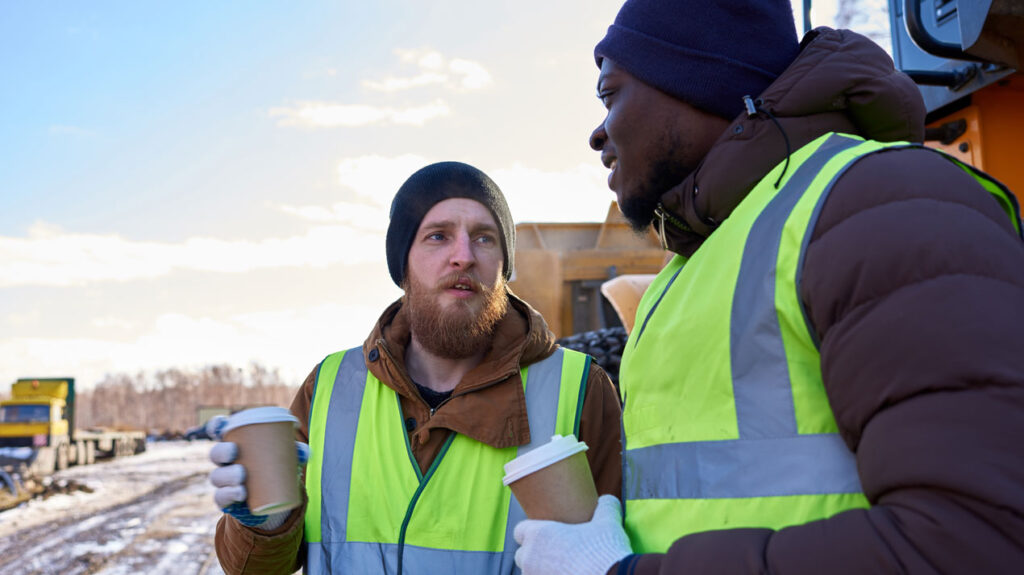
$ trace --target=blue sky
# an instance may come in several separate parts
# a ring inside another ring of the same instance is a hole
[[[587,137],[604,113],[593,92],[597,74],[591,50],[613,19],[622,0],[505,1],[385,0],[370,2],[142,2],[0,2],[0,383],[24,376],[72,375],[88,387],[107,373],[260,361],[297,382],[328,352],[360,344],[382,308],[400,294],[385,272],[383,238],[391,195],[409,174],[429,162],[453,159],[478,165],[503,188],[517,221],[598,221],[612,200],[598,156],[587,145]]]

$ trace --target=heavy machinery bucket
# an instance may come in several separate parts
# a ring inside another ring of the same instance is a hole
[[[31,498],[31,494],[25,489],[20,480],[20,475],[17,473],[11,473],[0,467],[0,511],[12,508],[26,501]]]

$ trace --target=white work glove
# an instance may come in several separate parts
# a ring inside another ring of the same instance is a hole
[[[551,521],[535,520],[524,520],[515,527],[514,538],[521,547],[515,552],[515,562],[525,575],[604,575],[611,566],[632,553],[629,540],[622,526],[621,504],[614,495],[602,495],[599,500],[591,521],[580,524],[569,524]]]
[[[207,423],[207,433],[218,441],[210,450],[210,459],[219,466],[211,472],[209,478],[211,483],[217,488],[214,493],[214,501],[223,512],[229,514],[245,526],[268,530],[274,529],[282,525],[291,513],[291,509],[267,515],[252,514],[247,502],[248,493],[244,485],[247,472],[244,466],[234,463],[238,455],[238,448],[236,443],[221,441],[221,431],[228,421],[225,416],[216,416]],[[309,460],[309,448],[307,444],[295,441],[300,469]]]

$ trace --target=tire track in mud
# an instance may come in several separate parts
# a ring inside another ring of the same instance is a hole
[[[171,480],[136,498],[84,516],[73,516],[18,531],[0,541],[0,572],[12,575],[125,575],[138,573],[157,574],[199,573],[204,570],[212,553],[213,530],[220,513],[210,500],[206,473],[200,472]]]

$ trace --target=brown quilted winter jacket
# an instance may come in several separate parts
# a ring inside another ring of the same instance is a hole
[[[365,358],[374,349],[378,350],[378,361],[366,361],[368,368],[379,380],[398,393],[409,431],[409,444],[422,472],[427,471],[451,430],[498,448],[522,445],[531,442],[520,369],[549,357],[558,347],[543,318],[524,301],[511,294],[509,312],[498,325],[491,350],[480,365],[470,371],[456,387],[451,398],[432,414],[406,373],[403,354],[410,339],[409,322],[399,302],[392,304],[383,314],[362,348]],[[215,544],[219,560],[226,573],[287,574],[299,569],[305,557],[302,548],[304,507],[297,511],[278,529],[268,532],[247,528],[228,516],[223,516],[217,526]],[[621,490],[620,406],[616,392],[607,374],[595,363],[591,363],[580,421],[580,439],[588,445],[587,457],[600,494],[618,494]],[[302,422],[296,438],[308,443],[308,417],[318,365],[311,372],[293,400],[291,411]]]
[[[725,574],[1024,573],[1024,245],[999,205],[969,176],[936,153],[916,148],[875,154],[859,162],[837,181],[814,228],[799,289],[806,311],[819,339],[824,384],[842,437],[855,454],[862,486],[873,507],[782,530],[734,529],[695,534],[678,539],[666,554],[640,555],[634,574]],[[824,28],[810,33],[793,64],[761,96],[762,106],[777,117],[794,150],[831,130],[883,141],[922,140],[924,109],[917,89],[878,47],[858,34]],[[668,228],[671,250],[690,255],[765,174],[786,157],[785,145],[778,128],[767,118],[742,116],[729,127],[691,177],[662,196],[663,205],[697,233]]]

